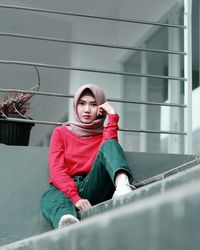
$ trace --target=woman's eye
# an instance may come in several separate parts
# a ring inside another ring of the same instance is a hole
[[[84,102],[79,102],[78,105],[84,105]]]

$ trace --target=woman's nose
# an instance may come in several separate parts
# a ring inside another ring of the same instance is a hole
[[[91,106],[87,105],[85,107],[85,112],[90,112],[90,107]]]

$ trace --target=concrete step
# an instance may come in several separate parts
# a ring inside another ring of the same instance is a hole
[[[179,188],[187,183],[191,183],[195,181],[200,181],[200,167],[199,160],[195,161],[192,161],[179,167],[169,171],[165,172],[162,174],[148,180],[145,182],[151,182],[150,184],[137,188],[127,195],[121,197],[117,199],[113,199],[99,204],[95,206],[88,210],[83,211],[79,215],[80,219],[84,219],[115,208],[131,203],[135,203],[140,200],[147,198],[151,196],[159,194],[163,195],[168,190],[175,188]],[[192,164],[199,164],[195,166]],[[138,187],[140,184],[138,182]],[[144,185],[144,183],[141,184]]]
[[[158,194],[117,208],[86,219],[80,223],[61,229],[59,229],[1,247],[0,250],[10,250],[19,249],[34,250],[38,249],[59,250],[67,249],[80,250],[100,250],[104,249],[113,250],[121,249],[150,250],[178,250],[199,249],[200,241],[199,233],[200,229],[199,210],[200,212],[200,186],[199,181],[194,181],[174,188],[164,192],[164,195]]]
[[[43,233],[52,229],[43,217],[40,211],[39,204],[40,197],[48,189],[48,179],[49,175],[48,168],[48,148],[43,147],[9,146],[0,144],[1,174],[0,172],[0,206],[1,210],[0,217],[0,246],[26,238]],[[136,181],[135,185],[140,188],[145,185],[149,184],[182,170],[197,163],[199,156],[193,155],[163,154],[157,153],[125,152],[132,172]],[[176,168],[181,165],[183,169]],[[121,204],[126,203],[125,199]]]
[[[163,179],[137,189],[131,193],[120,198],[107,201],[96,206],[80,214],[82,222],[77,225],[73,225],[68,228],[60,230],[55,230],[1,247],[0,250],[7,249],[65,249],[65,244],[67,249],[71,247],[73,249],[93,249],[92,246],[98,249],[124,249],[126,245],[131,247],[132,237],[134,237],[134,246],[138,246],[130,249],[160,249],[161,244],[163,249],[167,249],[160,239],[169,247],[169,244],[165,238],[173,238],[175,249],[190,249],[188,248],[178,248],[180,244],[178,240],[185,242],[186,233],[190,234],[190,230],[200,229],[200,222],[194,218],[198,216],[200,205],[200,200],[198,196],[200,193],[200,165],[191,167],[191,165],[185,166],[174,169],[175,174],[167,172],[163,173]],[[175,236],[170,233],[174,230],[174,219],[177,223],[182,225],[181,231],[185,236],[180,239],[182,233],[174,231]],[[147,241],[156,248],[148,248],[142,240],[142,235],[146,235]],[[194,231],[194,240],[197,241],[198,239]],[[108,232],[108,238],[101,230]],[[172,224],[172,229],[169,228],[168,221]],[[135,236],[136,234],[139,237],[136,241]],[[81,244],[78,243],[80,237]],[[122,242],[117,239],[122,238]],[[116,247],[121,244],[121,248]],[[140,246],[144,248],[136,248]],[[191,207],[191,210],[186,209]],[[127,217],[130,216],[130,221]],[[97,240],[97,245],[94,244]],[[90,237],[93,235],[94,239]],[[192,211],[193,215],[189,212]]]

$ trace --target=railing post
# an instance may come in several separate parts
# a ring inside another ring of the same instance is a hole
[[[184,0],[184,24],[186,27],[184,30],[184,52],[185,50],[186,54],[184,57],[184,77],[186,78],[185,85],[185,104],[188,106],[185,110],[185,130],[187,134],[185,142],[185,153],[187,154],[191,154],[192,152],[192,100],[192,17],[192,0]]]
[[[140,125],[141,129],[147,129],[147,106],[145,105],[140,105],[140,114],[141,112]],[[146,101],[147,101],[148,82],[148,78],[141,78],[141,100]],[[140,136],[140,142],[141,140],[140,147],[140,151],[143,152],[147,152],[147,136],[149,136],[145,133],[141,133]],[[147,56],[145,51],[144,50],[141,54],[141,70],[143,74],[146,74],[147,72]],[[145,45],[144,45],[145,47],[147,46]]]

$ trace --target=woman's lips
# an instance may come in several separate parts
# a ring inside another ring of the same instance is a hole
[[[90,119],[90,116],[88,115],[84,115],[83,118],[86,119]]]

